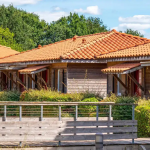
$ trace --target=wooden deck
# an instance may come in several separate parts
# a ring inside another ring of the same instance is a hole
[[[28,147],[45,147],[58,146],[58,142],[46,142],[42,141],[44,142],[30,142],[22,143],[22,144],[27,146]],[[81,145],[86,146],[93,146],[95,145],[95,141],[89,141],[77,142],[71,141],[73,142],[68,141],[70,142],[65,141],[67,142],[63,142],[62,141],[61,146],[83,146]],[[132,141],[130,140],[122,139],[120,140],[106,140],[104,141],[104,145],[132,145]],[[139,139],[135,139],[135,145],[150,145],[150,138],[137,138]],[[20,144],[17,142],[0,142],[0,147],[16,147]]]

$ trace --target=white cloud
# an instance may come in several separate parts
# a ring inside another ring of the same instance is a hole
[[[100,14],[100,10],[99,10],[98,6],[90,6],[85,9],[85,10],[81,8],[79,9],[77,9],[73,10],[78,13],[85,13],[89,14],[96,15]]]
[[[128,23],[135,23],[146,24],[150,23],[150,15],[135,15],[132,17],[126,17],[128,18],[119,17],[119,22]]]
[[[48,22],[56,21],[57,20],[64,16],[68,16],[69,14],[68,13],[63,11],[57,12],[52,12],[46,11],[44,12],[35,12],[36,15],[37,13],[40,17],[40,19],[43,19]]]
[[[35,4],[40,1],[42,0],[0,0],[0,4],[9,5],[9,4],[18,5],[32,4]]]
[[[61,8],[59,7],[55,7],[54,10],[57,11],[61,10]]]
[[[148,29],[150,28],[150,24],[136,24],[126,23],[122,23],[121,25],[120,23],[118,27],[113,27],[118,30],[123,30],[123,31],[127,29],[139,30],[143,30]]]
[[[119,17],[119,19],[118,19],[120,23],[117,27],[113,27],[112,29],[116,29],[118,31],[124,31],[128,29],[136,30],[142,34],[145,36],[143,37],[150,38],[150,33],[149,33],[145,30],[149,30],[150,28],[150,15],[134,15],[133,17],[129,17],[123,18],[124,17]]]

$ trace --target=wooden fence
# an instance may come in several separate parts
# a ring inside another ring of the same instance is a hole
[[[104,103],[96,103],[88,102],[84,103],[78,102],[80,103],[74,102],[75,103],[69,102],[63,102],[59,103],[55,102],[0,102],[0,105],[4,107],[4,115],[2,120],[0,123],[0,141],[3,142],[7,141],[12,142],[25,142],[30,141],[39,142],[37,141],[43,142],[58,141],[60,145],[62,141],[82,141],[95,140],[95,133],[104,133],[104,140],[111,139],[132,139],[132,142],[134,142],[134,139],[137,138],[137,122],[134,118],[134,110],[135,104],[126,104]],[[117,106],[115,105],[121,106],[128,105],[132,105],[132,120],[112,120],[112,106]],[[41,108],[39,120],[30,119],[22,117],[22,106],[34,106],[40,104]],[[78,117],[78,105],[90,105],[97,106],[96,113],[96,117],[87,118],[83,117]],[[58,119],[56,118],[43,118],[43,107],[48,105],[53,106],[59,106],[59,115]],[[61,106],[75,106],[75,116],[74,120],[66,119],[62,118],[61,111]],[[19,106],[19,119],[16,120],[16,118],[8,119],[7,114],[7,106]],[[107,119],[102,120],[99,116],[99,105],[108,106],[109,104],[109,115]]]

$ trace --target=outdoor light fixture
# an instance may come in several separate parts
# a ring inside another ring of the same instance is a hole
[[[98,132],[95,136],[95,144],[96,150],[103,150],[103,134],[99,133]]]

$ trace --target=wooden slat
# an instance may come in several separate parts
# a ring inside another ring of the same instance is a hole
[[[37,136],[32,135],[18,136],[20,135],[16,136],[18,135],[13,136],[9,135],[11,136],[5,135],[7,136],[0,136],[0,141],[2,142],[7,141],[8,143],[8,141],[12,142],[15,141],[13,142],[22,141],[24,142],[29,141],[80,141],[84,140],[82,141],[89,140],[95,140],[95,135],[55,135],[57,136],[51,135],[46,135],[48,136],[42,135]],[[104,135],[104,140],[109,139],[128,139],[137,138],[137,134],[110,134],[108,135]]]
[[[132,121],[128,120],[115,120],[113,121],[54,121],[50,122],[45,121],[41,122],[37,121],[25,122],[21,121],[23,122],[15,121],[17,122],[2,122],[0,123],[0,127],[19,126],[32,126],[36,127],[45,126],[53,126],[57,127],[58,126],[62,127],[79,126],[109,126],[107,125],[114,126],[118,126],[133,125],[137,125],[137,121],[135,120]]]
[[[106,127],[102,128],[98,128],[94,127],[96,128],[59,128],[55,129],[51,128],[47,128],[43,129],[44,128],[39,128],[38,130],[33,128],[31,129],[10,129],[4,128],[6,129],[0,129],[0,133],[3,134],[13,135],[22,134],[29,135],[33,135],[37,134],[35,135],[41,134],[45,135],[60,134],[64,134],[79,133],[83,133],[81,134],[88,133],[100,133],[113,132],[117,133],[122,132],[120,133],[133,132],[137,132],[137,127],[110,127],[112,128]]]

